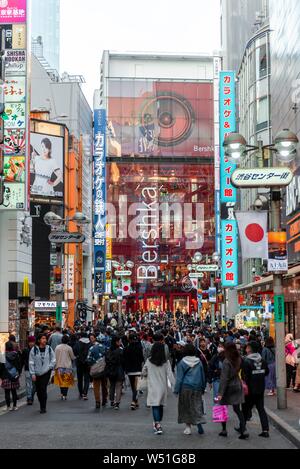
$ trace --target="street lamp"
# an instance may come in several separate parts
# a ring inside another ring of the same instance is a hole
[[[234,133],[227,136],[223,143],[225,154],[228,158],[234,159],[236,163],[247,153],[253,151],[257,151],[257,155],[260,168],[264,168],[264,155],[265,149],[274,153],[279,161],[285,163],[291,163],[296,156],[299,140],[296,134],[286,128],[275,137],[274,144],[264,146],[262,141],[258,141],[258,146],[247,145],[245,139],[242,135]],[[286,379],[285,366],[286,361],[284,345],[285,331],[285,325],[284,321],[280,322],[275,316],[276,344],[276,364],[277,386],[277,405],[278,409],[287,409]],[[277,232],[281,232],[281,186],[271,188],[271,231]],[[274,294],[274,300],[284,308],[283,274],[274,272],[273,276]],[[252,188],[260,187],[253,184]],[[257,208],[261,208],[260,202]]]

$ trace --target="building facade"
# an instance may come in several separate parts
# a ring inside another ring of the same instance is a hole
[[[105,109],[107,116],[107,167],[106,186],[109,211],[108,222],[112,230],[112,269],[107,276],[111,281],[111,308],[116,307],[116,301],[120,294],[124,301],[123,307],[128,311],[179,311],[191,313],[197,311],[197,284],[191,282],[189,267],[195,253],[200,251],[204,257],[211,256],[215,249],[214,172],[215,141],[214,88],[214,57],[138,54],[115,54],[105,51],[102,59],[100,90],[95,93],[94,109]],[[207,289],[211,279],[205,274],[199,284],[199,288]],[[127,269],[127,278],[122,278],[123,268]]]
[[[31,33],[34,40],[41,37],[38,41],[43,43],[44,57],[51,67],[59,72],[60,66],[60,0],[49,0],[45,1],[37,0],[31,0]]]

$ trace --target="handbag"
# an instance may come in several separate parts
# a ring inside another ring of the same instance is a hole
[[[147,377],[143,376],[144,377],[139,378],[137,388],[138,391],[146,391],[148,388],[148,381]]]
[[[286,355],[286,364],[294,367],[296,366],[296,361],[294,356],[290,354]]]
[[[229,418],[228,411],[228,406],[222,405],[216,405],[214,406],[213,407],[213,423],[225,423],[227,422]]]
[[[93,364],[90,370],[90,376],[94,379],[100,379],[104,377],[105,377],[105,373],[106,363],[105,357],[101,357],[94,365]]]

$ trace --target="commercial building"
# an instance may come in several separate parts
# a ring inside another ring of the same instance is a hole
[[[31,34],[35,44],[38,42],[43,42],[43,52],[44,57],[52,69],[59,71],[60,69],[60,0],[49,0],[45,1],[37,0],[31,0]]]
[[[112,234],[106,238],[108,244],[106,270],[106,291],[110,296],[112,307],[117,308],[116,298],[123,298],[123,309],[130,311],[160,311],[164,310],[190,312],[197,311],[197,288],[207,290],[210,285],[210,276],[206,274],[197,282],[191,280],[189,267],[196,253],[200,251],[204,259],[215,251],[215,196],[214,192],[215,124],[219,119],[215,114],[218,91],[214,92],[214,78],[216,74],[212,56],[190,56],[139,54],[119,54],[105,51],[102,58],[100,90],[95,93],[94,109],[106,112],[106,123],[99,126],[107,132],[106,194],[109,211],[108,222]],[[101,223],[101,212],[100,199],[95,197],[95,274],[100,280],[103,260],[103,232],[99,232]],[[96,286],[96,292],[100,294],[103,288],[100,281]],[[98,151],[96,141],[96,154],[101,155],[101,143]],[[95,121],[98,129],[98,117],[96,112]],[[98,174],[98,162],[94,170]],[[98,179],[94,185],[98,189]]]

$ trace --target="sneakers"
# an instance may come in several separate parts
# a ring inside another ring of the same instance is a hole
[[[32,406],[33,405],[33,401],[32,400],[28,400],[27,403],[28,406]]]
[[[18,411],[18,407],[16,406],[15,405],[12,409],[12,411]]]
[[[186,425],[186,427],[183,433],[186,435],[191,435],[192,433],[191,427],[190,425]]]
[[[270,436],[268,431],[266,431],[262,432],[260,435],[259,433],[259,437],[265,438],[269,438]]]
[[[138,409],[139,406],[138,403],[132,402],[131,405],[131,407],[130,407],[132,411],[136,411],[134,410]]]
[[[162,435],[163,433],[163,431],[161,425],[158,423],[156,423],[154,429],[154,433],[157,435]]]
[[[41,409],[40,412],[40,414],[46,414],[47,413],[46,409]]]
[[[83,395],[82,398],[84,401],[87,401],[88,399],[87,395]]]
[[[12,411],[12,408],[10,406],[6,406],[6,411]]]
[[[115,404],[114,406],[114,410],[117,410],[117,412],[120,408],[120,404]]]
[[[221,437],[228,437],[228,432],[224,430],[225,431],[220,432],[219,435]]]
[[[244,433],[240,435],[239,438],[241,440],[245,440],[249,438],[249,434],[245,433]]]
[[[96,406],[95,406],[97,410],[101,408],[101,403],[100,402],[96,402]]]
[[[268,394],[266,395],[271,397],[275,395],[275,392],[274,391],[270,391],[267,393]]]

